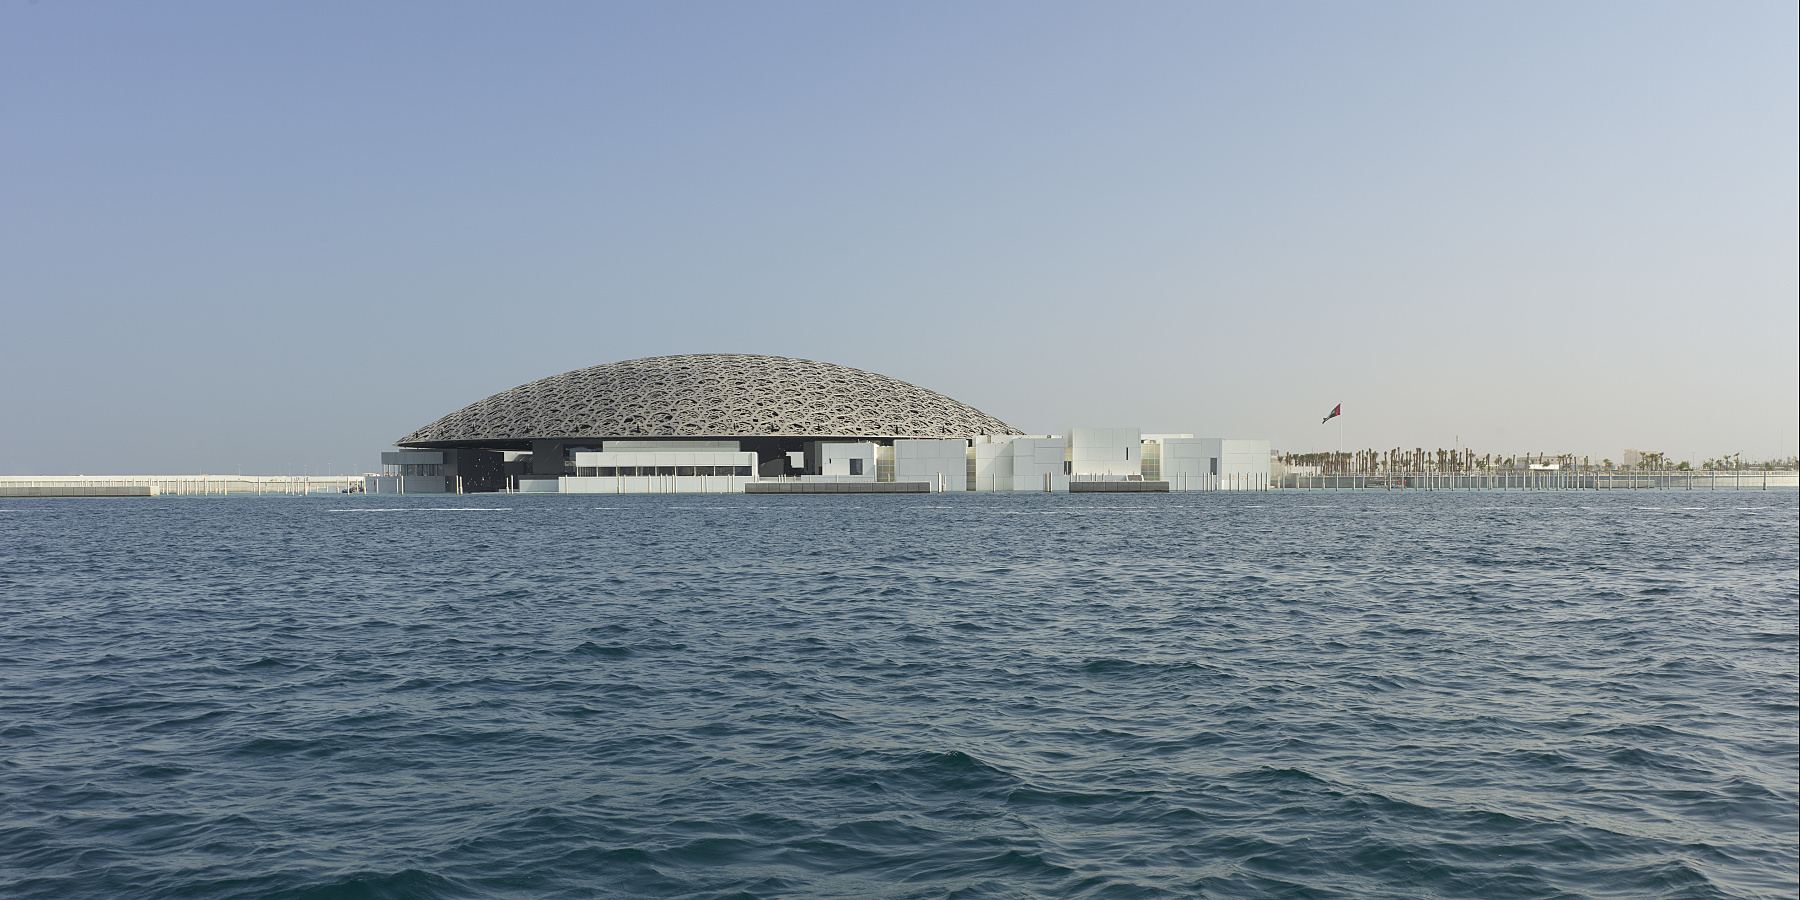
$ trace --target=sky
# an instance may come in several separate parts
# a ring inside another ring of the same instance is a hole
[[[879,372],[942,392],[1034,434],[1087,426],[1269,439],[1279,451],[1437,447],[1619,458],[1626,447],[1690,458],[1791,455],[1800,449],[1800,30],[1795,3],[965,3],[114,3],[0,0],[0,475],[367,472],[399,436],[482,397],[570,369],[652,355],[725,352],[799,356]]]

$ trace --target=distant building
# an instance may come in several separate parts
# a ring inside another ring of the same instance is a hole
[[[948,397],[890,377],[826,363],[770,356],[707,354],[648,358],[601,365],[548,378],[496,394],[423,427],[397,441],[397,450],[381,454],[385,473],[366,479],[369,492],[439,493],[507,490],[569,493],[736,492],[755,480],[924,482],[933,490],[1067,490],[1070,480],[1166,480],[1174,490],[1267,487],[1269,479],[1269,443],[1141,433],[1135,429],[1071,429],[1066,436],[1031,435]]]
[[[1643,455],[1640,451],[1633,449],[1627,449],[1623,451],[1622,462],[1623,466],[1630,468],[1636,468],[1642,465],[1643,459]]]

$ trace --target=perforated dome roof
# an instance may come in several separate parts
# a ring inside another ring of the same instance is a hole
[[[828,363],[771,356],[724,354],[700,354],[645,358],[594,366],[535,381],[489,397],[426,425],[396,442],[401,445],[572,438],[767,437],[865,437],[942,438],[1022,433],[1003,422],[940,394],[894,378]]]

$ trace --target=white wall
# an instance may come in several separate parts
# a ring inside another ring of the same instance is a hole
[[[743,484],[756,480],[753,476],[618,476],[610,477],[588,476],[566,476],[559,479],[562,493],[644,494],[657,493],[743,493]]]
[[[1012,468],[1014,477],[1033,477],[1045,474],[1056,476],[1064,475],[1065,438],[1024,438],[1013,442],[1013,459]]]
[[[874,443],[832,443],[820,442],[817,447],[819,471],[815,474],[822,476],[867,476],[872,481],[875,473],[876,449]],[[852,473],[851,460],[861,460],[860,473]]]
[[[676,452],[672,451],[635,452],[607,452],[581,451],[574,454],[577,470],[597,467],[692,466],[749,466],[754,473],[757,462],[755,452],[713,451]]]
[[[985,437],[977,438],[972,448],[975,462],[976,490],[1009,490],[1013,471],[1013,441],[1007,440],[996,441]]]
[[[976,491],[1042,490],[1044,474],[1066,483],[1067,478],[1063,474],[1064,439],[1048,437],[1017,437],[998,436],[992,442],[982,443],[980,438],[973,448],[976,456]]]
[[[968,442],[960,439],[943,440],[895,440],[895,481],[904,482],[924,481],[932,484],[932,490],[937,491],[940,481],[946,491],[966,491]]]
[[[453,493],[455,481],[453,477],[443,476],[405,476],[365,475],[364,480],[365,493],[394,494],[432,494]],[[410,464],[433,464],[431,463],[406,463]]]
[[[1161,440],[1161,480],[1168,481],[1172,490],[1260,489],[1270,483],[1269,441],[1209,438],[1166,438]]]
[[[1222,463],[1219,439],[1201,438],[1170,438],[1161,441],[1161,478],[1173,483],[1182,476],[1194,477],[1211,476],[1214,459]]]
[[[1048,490],[1054,492],[1067,492],[1071,477],[1059,474],[1044,473],[1032,475],[1016,475],[999,483],[997,490],[1004,490],[1042,492],[1046,490],[1046,479],[1048,483]]]
[[[1270,442],[1266,440],[1222,439],[1220,443],[1221,455],[1221,489],[1232,490],[1252,490],[1261,489],[1268,484],[1270,475]]]
[[[1270,471],[1270,440],[1224,439],[1220,441],[1222,454],[1221,468],[1225,474],[1241,476],[1261,476],[1266,479]]]
[[[1074,428],[1069,430],[1066,440],[1071,465],[1070,472],[1076,475],[1104,475],[1129,476],[1141,474],[1141,434],[1138,429],[1106,428]]]

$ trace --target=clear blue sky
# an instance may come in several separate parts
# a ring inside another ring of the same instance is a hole
[[[1272,439],[1281,450],[1335,449],[1339,434],[1318,419],[1340,401],[1349,445],[1619,454],[1626,446],[1689,455],[1794,453],[1800,440],[1798,22],[1795,3],[534,3],[528,4],[2,2],[0,30],[0,473],[367,471],[391,440],[472,400],[539,377],[617,359],[686,352],[762,352],[846,363],[932,387],[1036,433],[1094,424]]]

